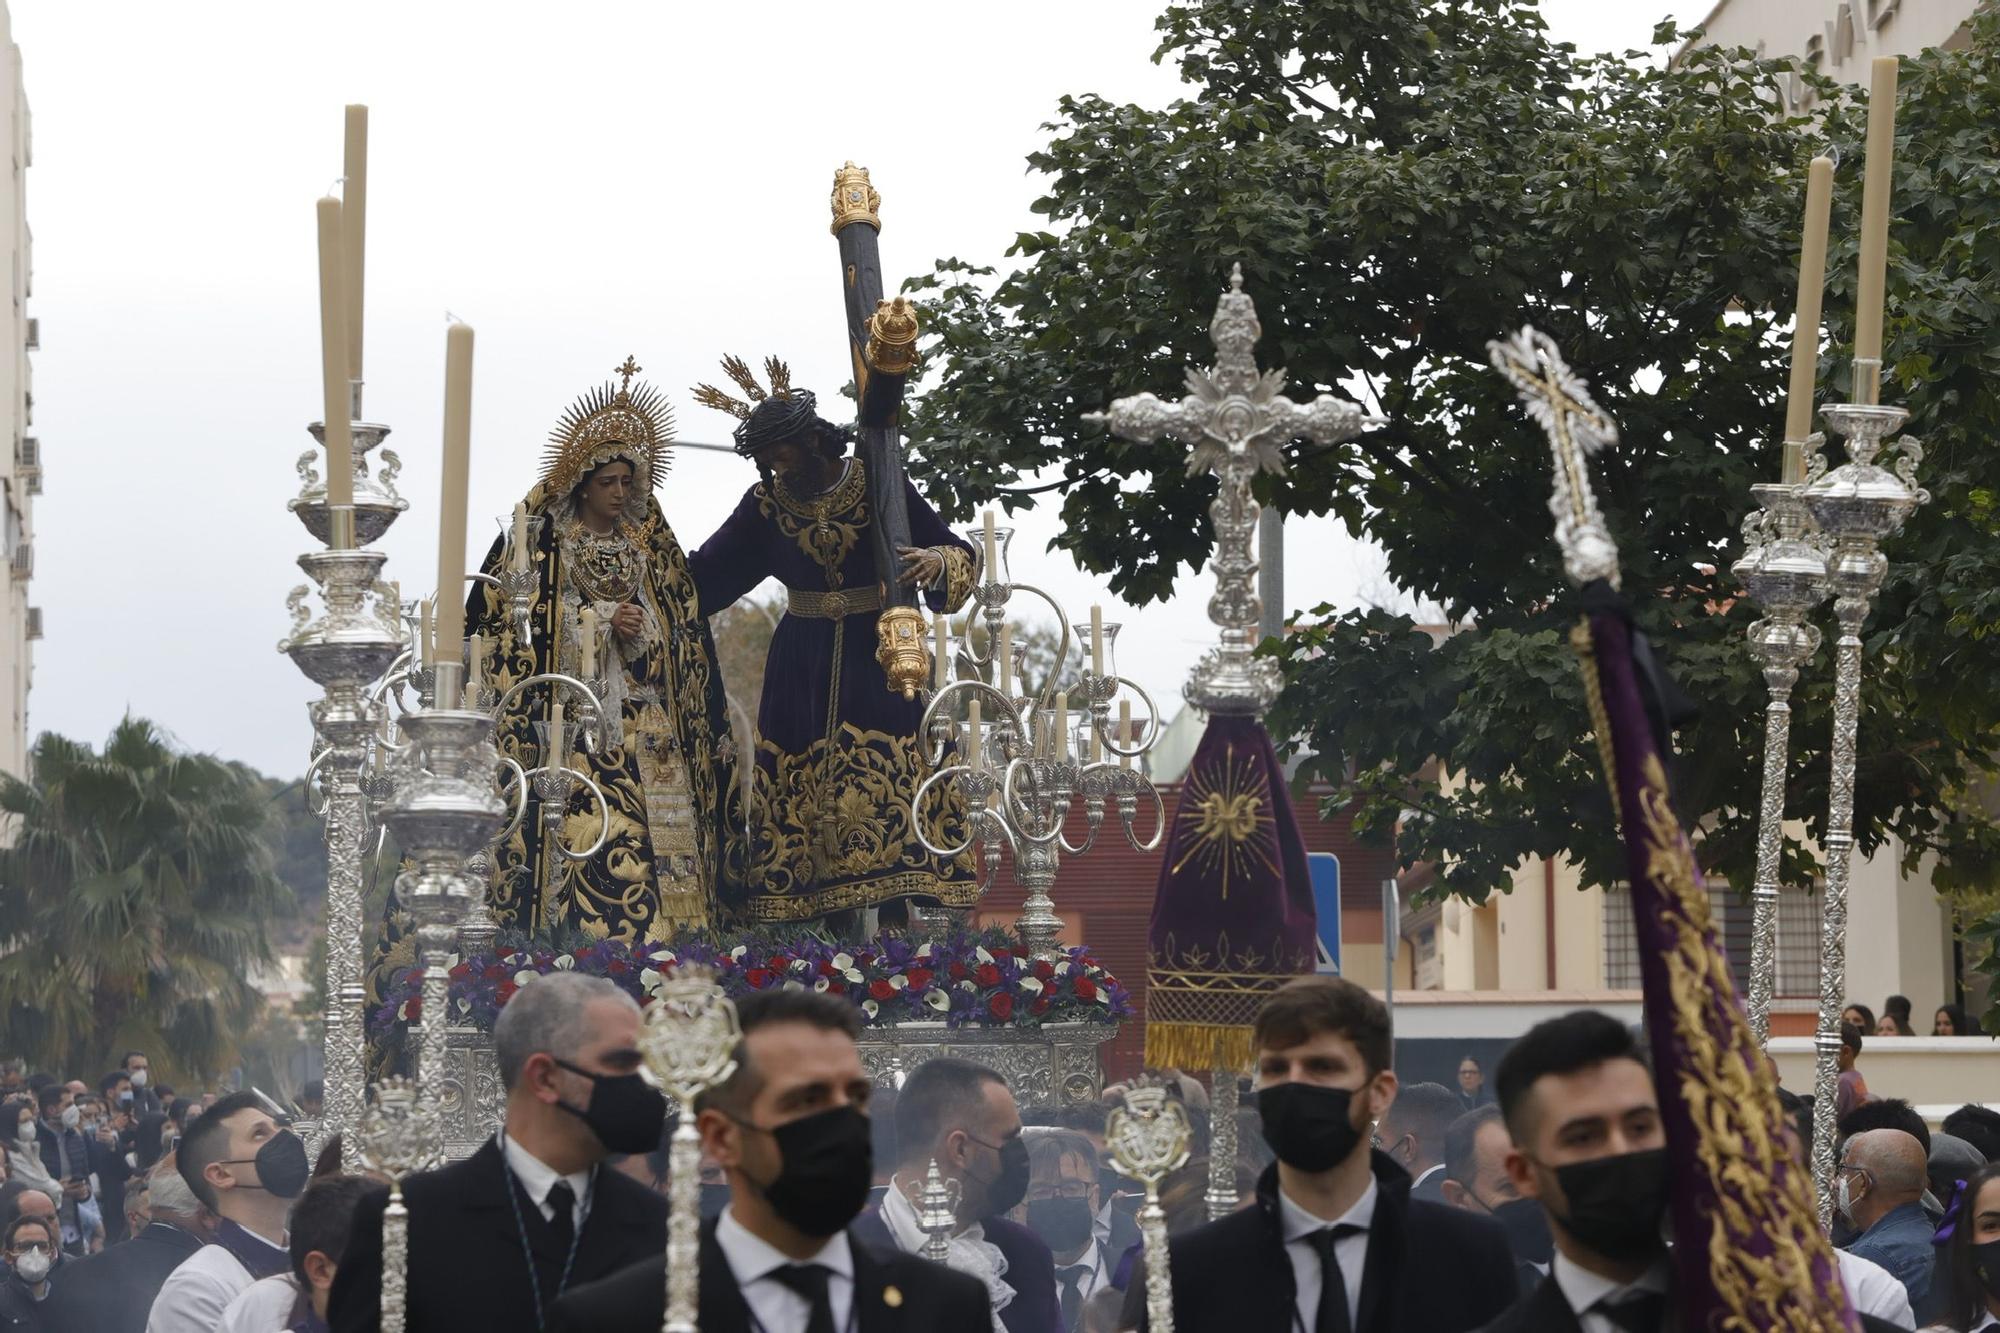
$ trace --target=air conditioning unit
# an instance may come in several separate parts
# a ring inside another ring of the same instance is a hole
[[[34,557],[32,544],[28,542],[20,542],[14,546],[11,569],[13,577],[17,580],[26,580],[32,578],[33,573]]]
[[[42,608],[31,606],[26,609],[26,639],[31,640],[40,640],[43,636],[43,617]]]
[[[37,437],[28,436],[21,439],[17,452],[17,461],[21,467],[40,469],[39,453],[39,442]]]
[[[30,350],[39,350],[40,346],[39,335],[39,319],[31,317],[26,320],[26,347]]]

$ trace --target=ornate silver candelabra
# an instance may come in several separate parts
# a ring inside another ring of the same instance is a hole
[[[1833,431],[1847,438],[1848,462],[1828,470],[1823,454],[1814,454],[1802,499],[1827,539],[1826,579],[1841,632],[1835,648],[1836,677],[1830,767],[1820,1005],[1815,1043],[1816,1058],[1813,1163],[1821,1225],[1830,1227],[1833,1197],[1835,1113],[1845,976],[1846,913],[1853,847],[1853,800],[1863,647],[1860,631],[1889,565],[1879,548],[1881,540],[1898,532],[1911,513],[1930,498],[1915,480],[1923,449],[1907,436],[1888,446],[1895,458],[1894,472],[1877,465],[1875,461],[1909,414],[1902,408],[1861,402],[1826,407],[1823,414]],[[1880,370],[1856,361],[1855,383],[1872,383]]]
[[[1171,1278],[1165,1214],[1159,1203],[1159,1186],[1166,1176],[1186,1163],[1190,1154],[1190,1126],[1183,1105],[1168,1098],[1166,1088],[1143,1078],[1125,1091],[1123,1103],[1109,1113],[1104,1136],[1118,1171],[1144,1186],[1146,1200],[1139,1214],[1149,1327],[1157,1333],[1174,1333]]]
[[[929,1162],[926,1177],[920,1186],[912,1182],[911,1201],[916,1210],[919,1227],[927,1234],[921,1251],[924,1257],[941,1265],[948,1261],[950,1240],[957,1230],[957,1215],[961,1192],[960,1181],[943,1179],[937,1160],[933,1158]]]
[[[1305,404],[1283,397],[1284,371],[1260,372],[1253,350],[1262,333],[1252,298],[1243,291],[1241,264],[1232,268],[1229,289],[1220,296],[1209,330],[1218,354],[1213,368],[1191,368],[1185,377],[1189,393],[1178,402],[1165,402],[1149,392],[1115,400],[1107,413],[1086,415],[1086,420],[1106,423],[1117,436],[1143,444],[1169,438],[1190,447],[1187,474],[1213,473],[1219,486],[1209,510],[1216,537],[1211,562],[1217,585],[1208,607],[1221,639],[1194,668],[1183,692],[1189,702],[1211,714],[1263,717],[1282,689],[1282,671],[1272,659],[1254,657],[1264,612],[1255,585],[1258,564],[1253,546],[1262,509],[1251,492],[1258,471],[1284,473],[1283,445],[1302,437],[1320,444],[1333,444],[1358,434],[1367,421],[1357,406],[1326,393]],[[1210,1156],[1210,1183],[1205,1197],[1211,1218],[1219,1218],[1235,1208],[1235,1111],[1237,1070],[1219,1066],[1212,1071],[1215,1149]]]
[[[435,1110],[424,1107],[414,1083],[400,1077],[389,1077],[374,1086],[374,1100],[360,1122],[357,1157],[363,1169],[387,1178],[390,1192],[383,1218],[383,1260],[380,1299],[380,1328],[383,1333],[402,1333],[406,1326],[408,1278],[408,1218],[401,1187],[406,1175],[442,1164],[436,1151]]]
[[[327,903],[324,1050],[325,1101],[321,1125],[303,1126],[314,1149],[331,1133],[350,1144],[361,1115],[365,1085],[365,1000],[363,986],[363,856],[369,826],[359,777],[379,715],[366,696],[369,687],[397,655],[398,640],[379,577],[386,555],[363,548],[382,534],[407,505],[392,488],[398,460],[386,449],[380,479],[370,476],[366,454],[388,434],[387,426],[357,422],[352,425],[355,504],[333,509],[311,465],[312,453],[300,461],[304,489],[288,506],[326,547],[300,556],[299,563],[321,591],[324,613],[316,620],[309,614],[305,584],[290,593],[291,631],[278,647],[325,693],[311,708],[317,752],[313,765],[323,799],[324,833],[329,859]],[[334,549],[330,543],[337,526],[352,533],[346,549]],[[308,429],[318,438],[322,429],[317,422]],[[356,385],[354,415],[361,415]]]
[[[682,1109],[669,1146],[669,1212],[663,1333],[697,1333],[699,1240],[699,1135],[694,1126],[696,1098],[707,1089],[728,1079],[736,1068],[735,1052],[740,1039],[735,1007],[709,975],[687,968],[664,982],[646,1016],[640,1047],[650,1074]]]
[[[1747,1009],[1753,1035],[1761,1046],[1767,1041],[1776,970],[1776,920],[1781,881],[1785,778],[1789,754],[1790,698],[1802,665],[1817,650],[1822,634],[1805,619],[1825,596],[1826,552],[1799,485],[1763,483],[1751,488],[1760,506],[1745,520],[1745,553],[1732,568],[1748,595],[1766,614],[1746,633],[1750,651],[1762,667],[1770,695],[1767,706],[1753,906],[1753,928]],[[1816,435],[1806,444],[1815,454],[1824,438]]]
[[[1051,891],[1062,855],[1080,856],[1094,846],[1108,807],[1115,809],[1124,835],[1137,851],[1155,850],[1165,832],[1164,805],[1154,784],[1132,763],[1153,749],[1162,725],[1149,695],[1135,683],[1099,666],[1104,657],[1099,646],[1063,689],[1073,639],[1069,619],[1055,600],[1039,588],[1007,580],[1004,557],[998,569],[984,570],[973,594],[986,623],[987,643],[979,649],[967,628],[956,659],[975,670],[998,664],[997,682],[1018,684],[1020,693],[975,679],[951,680],[934,689],[922,721],[932,770],[912,799],[912,822],[921,843],[934,854],[948,859],[980,846],[985,890],[997,873],[1003,844],[1013,856],[1015,878],[1027,892],[1018,928],[1026,949],[1037,960],[1057,957],[1062,922],[1054,913]],[[1039,597],[1054,612],[1059,626],[1056,664],[1037,688],[1024,679],[1025,651],[1018,649],[1013,661],[999,660],[1008,603],[1016,591]],[[967,806],[966,837],[955,846],[939,846],[925,826],[926,797],[939,783],[955,783]],[[1135,741],[1111,720],[1112,705],[1127,688],[1144,704],[1143,734]],[[1081,844],[1071,844],[1064,834],[1065,818],[1080,797],[1089,829]],[[1143,840],[1136,830],[1141,800],[1153,806],[1153,832]],[[1070,701],[1080,702],[1079,736],[1072,737],[1068,709]],[[947,763],[948,746],[958,742],[956,762]]]

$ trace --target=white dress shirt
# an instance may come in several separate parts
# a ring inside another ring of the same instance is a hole
[[[1322,1285],[1322,1262],[1312,1234],[1332,1226],[1349,1225],[1365,1230],[1335,1240],[1333,1254],[1339,1266],[1347,1299],[1350,1328],[1358,1323],[1358,1311],[1369,1236],[1365,1229],[1371,1227],[1378,1196],[1378,1187],[1372,1176],[1363,1194],[1340,1219],[1322,1219],[1296,1203],[1280,1188],[1278,1194],[1285,1251],[1294,1272],[1297,1311],[1305,1329],[1315,1328]]]
[[[1576,1315],[1582,1333],[1624,1333],[1600,1306],[1621,1304],[1641,1293],[1669,1293],[1671,1288],[1671,1269],[1665,1257],[1661,1258],[1639,1278],[1629,1283],[1621,1283],[1586,1270],[1557,1249],[1551,1271],[1558,1288]]]
[[[230,1302],[218,1327],[218,1333],[284,1333],[291,1323],[291,1313],[297,1302],[299,1291],[296,1279],[290,1274],[281,1274],[255,1281]]]
[[[554,1221],[554,1210],[545,1197],[559,1180],[570,1185],[574,1199],[572,1214],[573,1234],[580,1234],[588,1209],[593,1173],[591,1168],[561,1176],[553,1169],[506,1136],[503,1130],[499,1136],[499,1143],[506,1163],[541,1213],[545,1221]]]
[[[848,1329],[854,1298],[854,1265],[846,1232],[836,1232],[814,1256],[800,1262],[792,1259],[746,1229],[734,1217],[733,1209],[725,1209],[719,1218],[714,1236],[757,1326],[765,1333],[804,1333],[812,1309],[806,1299],[772,1274],[795,1263],[819,1264],[829,1270],[828,1295],[834,1329]]]
[[[210,1243],[195,1251],[169,1275],[151,1306],[145,1333],[217,1333],[227,1308],[236,1297],[253,1284],[251,1273],[225,1246]]]
[[[983,1223],[974,1222],[949,1239],[945,1266],[979,1279],[986,1286],[996,1326],[1001,1323],[1001,1314],[1011,1303],[1017,1292],[1005,1279],[1009,1263],[998,1246],[984,1238]],[[928,1239],[900,1176],[893,1177],[879,1207],[879,1216],[899,1249],[911,1254],[921,1254]]]
[[[1858,1312],[1880,1318],[1906,1329],[1914,1329],[1917,1325],[1905,1285],[1885,1268],[1870,1259],[1836,1248],[1834,1252],[1839,1273],[1851,1304]]]
[[[1063,1290],[1062,1274],[1067,1269],[1088,1264],[1088,1271],[1083,1275],[1078,1287],[1081,1299],[1086,1302],[1097,1291],[1110,1283],[1112,1274],[1110,1264],[1103,1245],[1093,1238],[1088,1249],[1070,1265],[1055,1260],[1056,1288],[1059,1299]]]

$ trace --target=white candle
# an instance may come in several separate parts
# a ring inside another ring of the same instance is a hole
[[[565,764],[567,760],[564,731],[565,725],[565,705],[559,694],[553,703],[550,730],[550,747],[554,754],[545,757],[545,762],[555,765]]]
[[[998,688],[1002,695],[1012,695],[1012,625],[1003,625],[1001,628],[998,649]]]
[[[513,516],[513,540],[512,567],[515,572],[526,572],[530,566],[528,515],[526,504],[522,502],[515,506]]]
[[[1091,608],[1092,674],[1101,678],[1104,673],[1103,646],[1103,619],[1101,606],[1094,604]]]
[[[437,595],[443,600],[436,610],[438,640],[455,646],[463,637],[464,622],[473,330],[469,325],[454,323],[447,331],[442,483],[441,487]]]
[[[948,679],[948,628],[946,618],[941,614],[935,614],[933,618],[936,643],[935,652],[935,668],[934,684],[935,688],[941,690],[946,686]]]
[[[1068,758],[1069,749],[1068,691],[1059,691],[1056,696],[1055,707],[1055,731],[1056,757],[1060,759]]]
[[[1119,709],[1118,732],[1118,745],[1122,749],[1131,745],[1131,707],[1129,699],[1121,699]],[[1121,754],[1119,759],[1120,767],[1129,769],[1132,764],[1130,755]]]
[[[995,515],[990,507],[983,512],[983,526],[985,569],[984,581],[990,583],[999,582],[998,552]]]
[[[475,634],[470,638],[469,647],[468,687],[475,690],[483,684],[483,672],[486,647],[483,635]]]
[[[342,209],[340,200],[329,195],[318,200],[317,211],[319,244],[323,388],[323,431],[327,454],[327,502],[330,507],[350,507],[354,504],[350,422],[350,401],[345,312],[346,295],[342,279]],[[336,550],[347,547],[347,534],[337,523],[332,544]]]
[[[1857,290],[1855,355],[1858,360],[1879,360],[1882,355],[1882,331],[1885,301],[1886,257],[1893,170],[1896,105],[1899,62],[1896,56],[1881,56],[1872,61]],[[1879,367],[1857,369],[1856,397],[1860,403],[1873,404],[1879,401]]]
[[[346,290],[347,375],[353,380],[363,379],[363,333],[368,131],[368,111],[366,105],[348,105],[345,109],[345,127],[342,226],[343,252],[343,277]]]
[[[1833,166],[1829,157],[1814,157],[1808,174],[1785,431],[1784,483],[1796,484],[1804,480],[1804,451],[1790,446],[1805,440],[1810,433],[1819,346]]]
[[[970,701],[968,708],[966,763],[976,769],[980,766],[981,750],[981,714],[980,701],[976,697]]]
[[[435,666],[435,654],[433,628],[433,606],[432,599],[426,598],[420,602],[419,615],[420,666],[427,668]]]
[[[585,606],[579,614],[579,634],[581,649],[581,669],[583,677],[587,680],[595,677],[597,661],[597,615],[593,607]]]

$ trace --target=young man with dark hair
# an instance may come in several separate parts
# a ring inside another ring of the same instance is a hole
[[[950,1057],[936,1057],[916,1067],[899,1090],[895,1108],[898,1168],[878,1208],[858,1218],[854,1232],[868,1243],[918,1253],[927,1237],[919,1225],[912,1195],[922,1187],[931,1161],[936,1161],[942,1178],[958,1186],[958,1232],[951,1238],[948,1265],[985,1280],[995,1324],[1010,1333],[1062,1333],[1063,1321],[1051,1246],[1032,1231],[1004,1216],[1025,1199],[1031,1173],[1019,1110],[1003,1076],[988,1066]]]
[[[1451,1206],[1492,1217],[1502,1228],[1514,1258],[1521,1293],[1530,1292],[1547,1274],[1553,1254],[1553,1241],[1545,1214],[1537,1201],[1523,1198],[1507,1174],[1506,1162],[1513,1145],[1499,1108],[1489,1102],[1459,1117],[1446,1131],[1443,1201]]]
[[[658,1142],[665,1120],[665,1100],[640,1074],[640,1007],[611,981],[578,973],[554,972],[523,986],[502,1009],[493,1033],[505,1101],[501,1132],[465,1160],[408,1177],[402,1185],[409,1213],[406,1333],[539,1333],[547,1311],[567,1287],[604,1277],[665,1247],[666,1200],[604,1163],[611,1154],[649,1151]],[[374,1333],[379,1328],[385,1195],[361,1200],[329,1300],[329,1325],[339,1333]]]
[[[1924,1119],[1907,1100],[1896,1098],[1875,1098],[1856,1107],[1837,1123],[1838,1140],[1845,1140],[1857,1134],[1876,1129],[1898,1129],[1917,1139],[1927,1158],[1931,1145],[1931,1133]]]
[[[721,1165],[729,1180],[731,1200],[719,1218],[703,1222],[700,1235],[698,1323],[710,1333],[757,1329],[762,1333],[978,1333],[989,1328],[984,1290],[976,1282],[912,1256],[868,1248],[847,1228],[866,1200],[872,1170],[867,1106],[871,1087],[857,1049],[858,1016],[852,1006],[831,996],[769,989],[747,997],[736,1006],[741,1037],[733,1076],[696,1101],[705,1156]],[[556,1303],[548,1323],[553,1333],[657,1333],[664,1316],[665,1257],[659,1251],[607,1279],[576,1288]]]
[[[1120,1256],[1108,1254],[1095,1238],[1093,1222],[1099,1206],[1098,1152],[1088,1136],[1068,1129],[1050,1128],[1027,1131],[1030,1176],[1026,1204],[1026,1225],[1052,1250],[1063,1325],[1070,1333],[1079,1333],[1084,1305],[1095,1292],[1110,1285]]]
[[[128,1076],[133,1093],[133,1111],[136,1116],[164,1110],[160,1096],[170,1091],[164,1087],[156,1089],[150,1086],[152,1077],[149,1058],[143,1051],[128,1051],[122,1062],[121,1069]]]
[[[1388,1154],[1370,1149],[1370,1124],[1385,1112],[1395,1097],[1388,1012],[1380,1000],[1343,977],[1316,975],[1291,980],[1267,998],[1255,1024],[1256,1095],[1265,1136],[1278,1159],[1258,1182],[1255,1205],[1175,1237],[1168,1242],[1176,1328],[1224,1333],[1403,1333],[1464,1333],[1502,1311],[1517,1292],[1512,1259],[1497,1224],[1459,1210],[1409,1197],[1410,1177]],[[1141,1270],[1128,1283],[1123,1326],[1145,1329],[1145,1275]]]
[[[36,1089],[38,1112],[37,1138],[40,1156],[49,1177],[60,1184],[61,1194],[59,1209],[61,1240],[66,1253],[83,1254],[83,1224],[78,1207],[92,1198],[88,1144],[80,1129],[82,1112],[73,1089],[52,1079]]]
[[[259,1095],[246,1091],[225,1096],[191,1126],[177,1151],[177,1171],[196,1199],[219,1219],[213,1241],[177,1268],[162,1287],[149,1316],[146,1333],[214,1333],[231,1301],[258,1280],[287,1270],[286,1222],[291,1203],[306,1187],[309,1168],[303,1143],[268,1114]]]
[[[1457,1095],[1438,1083],[1419,1083],[1399,1088],[1375,1135],[1381,1147],[1412,1175],[1411,1198],[1443,1203],[1442,1191],[1444,1137],[1449,1126],[1460,1116],[1462,1103]]]
[[[2000,1161],[2000,1113],[1980,1105],[1968,1103],[1947,1115],[1942,1124],[1943,1131],[1967,1142],[1984,1155],[1988,1162]]]

